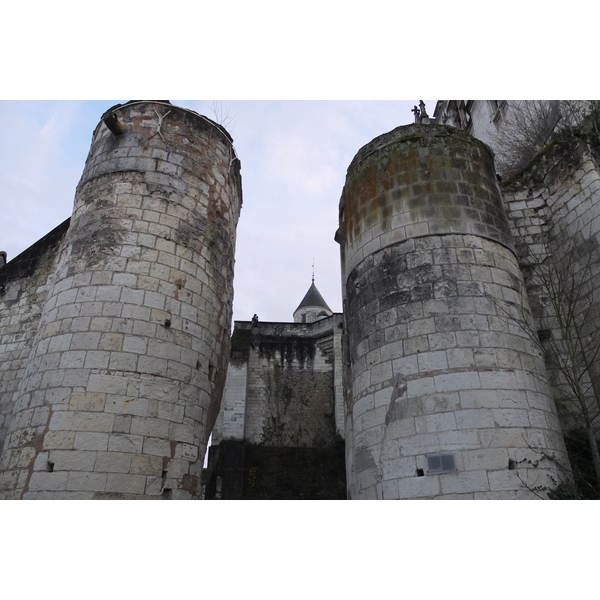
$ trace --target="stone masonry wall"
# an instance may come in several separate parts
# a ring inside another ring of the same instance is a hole
[[[340,227],[338,234],[344,259],[346,331],[350,365],[346,439],[353,439],[347,452],[347,476],[351,498],[534,498],[533,489],[550,486],[565,476],[553,460],[539,461],[540,455],[553,456],[568,465],[559,424],[540,355],[519,319],[531,319],[522,276],[518,266],[489,151],[466,133],[440,126],[408,126],[379,137],[360,151],[350,166],[340,206]]]
[[[1,460],[0,490],[5,498],[198,498],[201,470],[208,436],[217,416],[229,352],[235,231],[241,205],[239,166],[229,137],[221,127],[196,114],[162,102],[134,102],[115,107],[108,119],[116,135],[101,122],[94,134],[92,146],[76,195],[73,216],[53,278],[15,404],[15,412]]]
[[[277,447],[285,446],[300,447],[324,446],[332,443],[335,436],[335,363],[333,355],[333,323],[336,317],[330,317],[314,323],[259,323],[255,326],[249,322],[236,322],[233,336],[231,357],[221,412],[213,436],[213,444],[218,444],[223,440],[245,440],[251,443]]]
[[[24,372],[30,352],[32,342],[37,331],[43,306],[46,300],[50,284],[48,280],[53,271],[59,253],[60,244],[69,223],[66,221],[0,270],[0,455],[11,422],[15,401],[14,397]],[[36,419],[44,419],[45,411],[42,407],[37,409]]]
[[[557,274],[571,270],[578,289],[581,285],[582,297],[576,312],[585,319],[590,331],[598,331],[600,327],[600,172],[597,155],[584,139],[573,138],[556,142],[548,148],[517,178],[502,183],[502,191],[522,267],[527,275],[527,286],[535,320],[535,330],[559,339],[562,335],[551,317],[551,292],[545,288],[537,274],[540,263],[558,265],[541,267]],[[555,386],[554,393],[564,429],[583,427],[580,409],[568,399],[572,395],[560,372],[554,369],[551,374]],[[598,386],[600,375],[593,356],[595,348],[589,347],[591,374]],[[594,409],[594,393],[590,392],[589,404]],[[590,377],[584,377],[586,384],[591,384]]]

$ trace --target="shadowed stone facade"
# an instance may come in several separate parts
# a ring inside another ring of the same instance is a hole
[[[235,322],[230,361],[221,411],[213,432],[212,445],[209,450],[207,499],[346,499],[342,438],[344,413],[342,383],[342,314],[333,314],[313,283],[306,295],[294,313],[295,323]]]

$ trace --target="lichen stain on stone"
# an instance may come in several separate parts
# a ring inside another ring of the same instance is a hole
[[[406,394],[407,390],[407,380],[400,375],[396,375],[395,378],[389,405],[387,410],[385,422],[386,426],[395,421],[400,420],[403,416],[402,406],[400,402]]]
[[[81,216],[72,226],[70,239],[72,251],[72,258],[75,264],[81,261],[86,269],[100,263],[107,258],[113,256],[118,256],[126,230],[120,223],[118,219],[107,218],[98,212],[94,210]],[[77,272],[81,265],[71,264],[70,271]]]
[[[175,242],[185,247],[200,253],[204,242],[206,227],[206,219],[200,215],[197,215],[189,221],[180,221],[179,225],[175,233]]]
[[[378,469],[375,461],[371,453],[367,448],[361,446],[357,446],[355,453],[355,467],[358,472],[371,470],[375,472],[378,480],[380,478]]]
[[[199,477],[188,474],[184,474],[181,480],[180,489],[188,492],[194,497],[199,495],[200,486],[200,482]]]
[[[308,371],[304,369],[286,367],[276,363],[265,374],[266,409],[262,435],[262,443],[280,446],[307,447],[327,446],[335,440],[335,426],[333,416],[332,390],[333,384],[332,374]]]

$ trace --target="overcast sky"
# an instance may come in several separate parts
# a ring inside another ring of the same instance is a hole
[[[234,320],[250,320],[255,312],[262,321],[292,321],[293,312],[310,286],[314,259],[316,285],[333,311],[342,312],[339,247],[334,240],[338,219],[338,206],[347,168],[357,151],[375,137],[414,120],[411,109],[420,99],[405,101],[201,101],[171,100],[174,104],[191,109],[225,124],[232,136],[242,167],[243,205],[237,232],[235,277]],[[0,101],[0,197],[2,201],[2,217],[0,221],[0,250],[6,251],[11,260],[71,215],[75,190],[89,150],[92,133],[104,111],[113,105],[127,100],[108,101]],[[433,113],[435,101],[426,101],[429,114]]]

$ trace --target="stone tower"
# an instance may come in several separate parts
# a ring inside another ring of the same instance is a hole
[[[530,336],[531,314],[495,175],[493,157],[486,146],[463,131],[436,124],[417,124],[398,128],[373,140],[359,151],[349,167],[340,205],[340,226],[336,238],[341,246],[346,342],[346,457],[349,498],[534,498],[539,487],[552,486],[565,476],[559,464],[569,465],[540,355]]]
[[[294,322],[299,323],[311,323],[324,318],[331,316],[333,313],[315,285],[313,276],[311,285],[301,302],[293,314]]]
[[[73,215],[48,282],[49,290],[27,365],[17,393],[15,407],[2,458],[0,490],[3,498],[194,498],[200,495],[200,479],[207,439],[217,416],[228,362],[233,290],[232,286],[236,227],[242,202],[240,168],[229,134],[219,125],[195,113],[161,101],[135,101],[109,109],[94,132],[91,148],[75,197]]]

